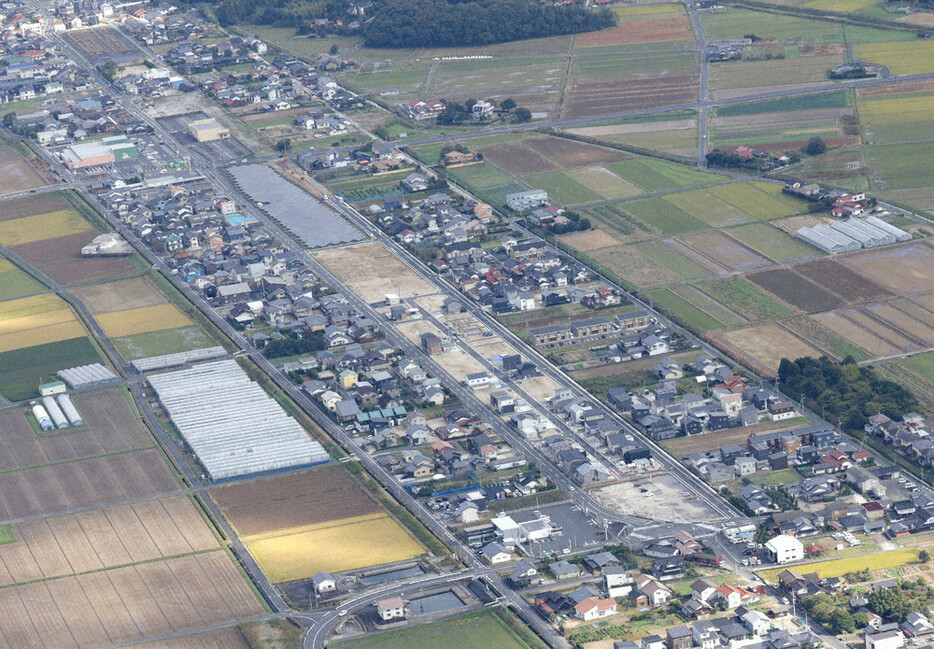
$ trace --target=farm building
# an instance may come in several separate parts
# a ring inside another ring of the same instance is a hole
[[[222,126],[214,119],[209,118],[207,119],[199,120],[189,123],[189,133],[199,142],[208,142],[220,139],[226,139],[230,137],[230,133],[228,129]]]
[[[56,428],[60,429],[69,428],[69,422],[59,405],[52,396],[46,396],[42,398],[43,406],[49,414]]]
[[[44,383],[39,385],[39,391],[41,396],[48,396],[63,393],[66,391],[66,387],[64,383],[60,381],[52,381],[54,382]]]
[[[149,376],[149,382],[169,416],[212,479],[219,480],[326,462],[329,456],[319,443],[311,439],[303,428],[231,359],[201,364],[187,369]]]
[[[58,403],[61,409],[67,417],[71,425],[75,427],[83,426],[85,422],[73,404],[68,394],[62,394],[57,397]]]
[[[209,360],[226,356],[226,351],[222,346],[209,347],[159,356],[136,359],[131,364],[134,370],[138,372],[143,372],[180,366],[200,361]]]
[[[32,413],[40,428],[44,431],[50,431],[54,429],[54,425],[47,412],[42,405],[36,404],[32,408]]]
[[[832,227],[837,226],[837,229],[860,241],[866,249],[867,248],[893,244],[897,241],[894,235],[878,228],[861,219],[852,218],[844,222],[836,222]],[[863,240],[868,238],[868,242]]]
[[[506,196],[506,202],[507,206],[516,211],[522,211],[548,203],[548,195],[546,191],[542,190],[530,190],[528,191],[510,194]]]
[[[136,147],[124,136],[106,137],[99,141],[89,142],[70,146],[61,151],[60,155],[65,166],[71,169],[76,169],[102,165],[129,160],[136,160],[138,155]]]
[[[824,225],[820,224],[813,227],[804,226],[797,231],[795,237],[829,254],[835,254],[862,249],[859,242],[839,232]]]
[[[119,379],[115,374],[99,363],[95,363],[87,365],[58,371],[56,375],[74,389],[115,382]]]
[[[893,235],[898,242],[910,241],[912,237],[911,234],[897,227],[890,224],[875,216],[869,216],[864,220],[868,224]]]

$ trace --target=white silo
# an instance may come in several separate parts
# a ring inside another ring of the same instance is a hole
[[[69,422],[56,402],[51,396],[47,396],[42,399],[43,405],[51,417],[57,429],[69,428]]]
[[[83,426],[85,422],[76,409],[71,400],[69,395],[65,394],[62,394],[57,397],[59,405],[66,415],[72,426]]]
[[[49,431],[54,429],[54,426],[48,414],[42,405],[36,403],[32,408],[32,413],[39,425],[43,431]]]

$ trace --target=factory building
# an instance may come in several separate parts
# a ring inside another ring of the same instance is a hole
[[[228,129],[222,126],[214,119],[209,118],[207,119],[199,120],[189,123],[189,133],[199,142],[208,142],[220,139],[226,139],[230,137],[230,133]]]
[[[135,145],[130,142],[125,136],[113,136],[96,141],[72,145],[62,150],[60,154],[63,163],[70,169],[77,169],[103,165],[129,160],[137,159],[138,153]]]
[[[57,397],[58,403],[61,409],[67,417],[72,426],[77,427],[85,425],[85,422],[73,404],[68,394],[62,394]]]

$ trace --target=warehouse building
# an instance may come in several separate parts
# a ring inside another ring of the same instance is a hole
[[[138,153],[135,145],[130,142],[125,136],[115,136],[101,139],[102,140],[73,145],[62,150],[60,154],[63,164],[70,169],[78,169],[137,159]]]
[[[230,137],[230,133],[228,129],[222,126],[212,117],[207,119],[199,120],[189,123],[189,130],[191,135],[199,142],[208,142],[220,139],[226,139]]]
[[[327,462],[329,458],[321,444],[311,439],[298,422],[294,419],[256,383],[252,381],[234,360],[222,360],[197,365],[190,368],[153,375],[147,378],[165,410],[208,474],[214,481]]]
[[[548,203],[548,195],[546,191],[542,190],[530,190],[528,191],[510,194],[506,196],[506,203],[509,208],[519,212],[546,204]]]

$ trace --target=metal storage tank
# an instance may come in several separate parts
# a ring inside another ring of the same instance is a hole
[[[45,408],[50,415],[57,429],[69,428],[69,423],[61,409],[52,397],[47,396],[42,399],[42,402]]]
[[[85,422],[76,409],[71,400],[69,395],[65,394],[57,396],[58,402],[65,414],[68,418],[72,426],[81,426],[85,424]]]
[[[32,408],[32,413],[38,423],[43,431],[50,431],[54,429],[54,426],[48,414],[42,405],[36,404]]]

